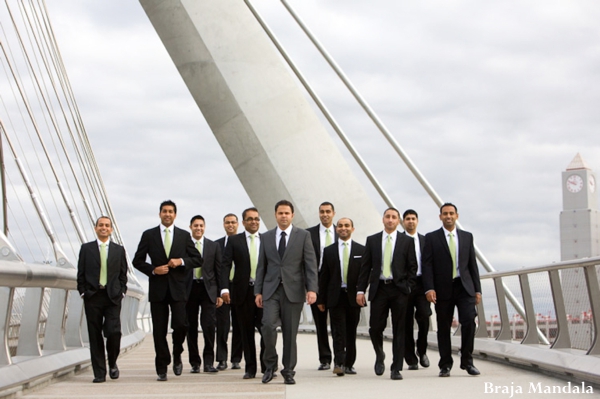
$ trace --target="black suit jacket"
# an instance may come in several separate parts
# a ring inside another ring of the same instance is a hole
[[[229,289],[230,291],[231,304],[235,305],[239,305],[245,300],[248,289],[252,289],[249,285],[251,269],[249,248],[245,232],[232,236],[230,236],[224,251],[223,260],[223,272],[221,276],[221,287]],[[229,275],[233,262],[235,265],[235,272],[233,280],[229,282]],[[260,253],[260,245],[256,254]]]
[[[203,251],[202,256],[203,261],[201,266],[202,274],[202,278],[207,292],[211,301],[215,303],[218,296],[220,296],[219,279],[221,271],[222,252],[220,244],[204,237]],[[191,292],[193,282],[190,278],[188,288],[188,297]],[[192,275],[195,273],[195,268]]]
[[[100,252],[97,239],[93,241],[83,244],[81,247],[78,260],[77,283],[77,288],[80,294],[84,294],[85,299],[92,297],[98,291],[100,272]],[[107,282],[106,287],[107,293],[112,302],[118,305],[127,289],[127,264],[125,250],[122,246],[109,241],[107,264]]]
[[[397,235],[392,258],[391,267],[394,285],[404,293],[409,294],[414,284],[417,268],[417,263],[413,239],[403,234],[399,233]],[[383,232],[378,233],[367,237],[359,278],[357,290],[365,293],[370,284],[369,296],[369,300],[372,300],[376,294],[380,279],[382,264],[382,242]]]
[[[150,302],[158,302],[164,300],[168,291],[174,301],[187,301],[189,294],[188,288],[192,277],[192,269],[202,266],[202,257],[194,245],[189,232],[174,226],[171,249],[169,259],[166,255],[159,226],[147,230],[143,233],[132,263],[136,268],[149,277],[149,291],[148,296]],[[169,269],[169,273],[162,275],[153,275],[154,267],[166,265],[170,259],[182,258],[185,266]],[[151,257],[149,264],[146,260],[147,256]]]
[[[325,304],[328,309],[337,306],[340,296],[342,280],[341,273],[339,251],[339,243],[337,239],[335,243],[325,248],[323,256],[323,263],[319,280],[319,292],[317,304]],[[355,307],[359,307],[356,300],[357,287],[362,258],[365,248],[363,245],[352,241],[348,267],[347,282],[347,293],[350,305]]]
[[[321,251],[320,238],[319,233],[321,224],[305,229],[310,232],[311,239],[317,260],[317,265],[321,265]],[[333,239],[334,243],[338,238],[336,230],[336,226],[332,225],[332,229],[334,234]]]
[[[432,290],[436,290],[436,296],[438,300],[446,300],[452,298],[452,261],[444,230],[444,228],[426,234],[425,245],[422,256],[422,267],[423,281],[425,292]],[[463,286],[469,295],[474,296],[477,292],[481,293],[481,288],[478,267],[475,254],[473,238],[472,234],[462,230],[456,229],[459,243],[457,264]]]
[[[419,245],[421,254],[421,258],[424,250],[425,244],[425,236],[419,233],[417,233],[419,238]],[[403,234],[409,238],[414,239],[412,236],[408,235],[409,234],[405,231]],[[422,270],[421,271],[422,273]]]
[[[228,287],[222,284],[221,276],[223,276],[225,272],[223,260],[224,253],[226,245],[226,242],[227,236],[224,236],[214,241],[218,243],[221,249],[221,267],[220,276],[217,282],[220,288],[219,289],[221,290]],[[229,273],[231,272],[231,268],[227,273],[227,278],[229,278]],[[229,242],[228,239],[227,242]],[[219,293],[220,295],[220,290]]]

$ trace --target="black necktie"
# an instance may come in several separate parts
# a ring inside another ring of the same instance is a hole
[[[279,253],[281,259],[283,258],[286,247],[286,238],[285,240],[286,235],[285,231],[282,231],[278,249],[278,253]]]

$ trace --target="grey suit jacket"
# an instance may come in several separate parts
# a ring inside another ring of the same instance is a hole
[[[290,302],[304,302],[306,297],[306,291],[318,292],[318,269],[315,252],[311,240],[310,233],[305,230],[293,226],[291,231],[283,258],[281,259],[277,250],[276,235],[276,228],[261,235],[261,245],[258,260],[254,291],[255,295],[262,294],[264,300],[268,300],[275,292],[280,284],[283,284],[286,296]]]

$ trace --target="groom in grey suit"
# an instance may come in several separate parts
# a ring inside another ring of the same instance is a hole
[[[286,200],[281,200],[275,206],[275,215],[278,227],[261,235],[261,245],[258,260],[254,290],[257,307],[263,308],[262,335],[265,344],[264,361],[266,369],[261,382],[266,383],[272,380],[277,363],[276,341],[278,336],[276,330],[280,319],[283,339],[282,374],[285,384],[295,384],[294,369],[297,362],[297,353],[296,340],[302,308],[305,300],[309,305],[315,303],[318,289],[318,270],[316,258],[309,231],[292,226],[294,211],[292,203]]]

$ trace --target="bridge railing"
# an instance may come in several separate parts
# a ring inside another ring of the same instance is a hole
[[[62,375],[74,372],[90,364],[90,355],[87,346],[88,337],[83,310],[83,301],[76,289],[76,270],[37,264],[0,260],[0,396],[23,390]],[[129,284],[127,294],[122,303],[121,319],[123,336],[121,342],[122,350],[126,350],[142,342],[145,334],[138,325],[138,313],[140,301],[145,294],[139,287]]]
[[[547,265],[510,271],[489,273],[481,276],[482,282],[491,281],[495,290],[498,315],[498,324],[493,316],[491,321],[487,321],[483,302],[479,307],[479,326],[477,336],[481,338],[491,337],[501,341],[516,341],[522,344],[545,344],[551,349],[581,349],[588,355],[600,355],[600,343],[598,339],[598,319],[596,315],[600,310],[600,292],[598,278],[600,271],[600,257],[559,262]],[[502,283],[509,279],[518,280],[522,303],[526,313],[524,318],[511,314],[506,303],[506,293]],[[576,289],[564,290],[565,282]],[[547,340],[540,340],[538,330]]]
[[[600,384],[600,343],[598,337],[598,315],[600,311],[600,290],[599,285],[600,257],[583,259],[559,262],[547,265],[502,272],[487,273],[481,276],[484,299],[478,306],[478,329],[476,335],[475,354],[483,357],[545,371],[562,377]],[[525,314],[523,318],[507,304],[506,285],[519,292]],[[493,297],[486,296],[486,288],[495,291],[496,308],[493,305]],[[458,327],[453,342],[457,350],[460,345]],[[490,318],[490,310],[496,313]]]

